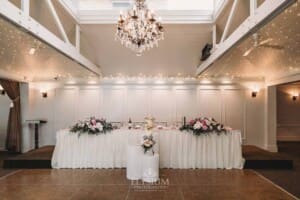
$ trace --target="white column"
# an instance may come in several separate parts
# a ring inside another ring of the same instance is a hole
[[[26,120],[30,118],[29,103],[29,84],[27,83],[22,83],[20,84],[21,108],[21,119],[22,135],[21,140],[22,138],[22,144],[21,149],[22,153],[26,152],[32,149],[33,147],[32,136],[33,136],[30,130],[29,126],[26,122]]]
[[[277,103],[276,86],[269,86],[266,88],[265,103],[265,148],[270,151],[274,152],[278,152],[277,145],[277,111],[276,106],[277,108]]]

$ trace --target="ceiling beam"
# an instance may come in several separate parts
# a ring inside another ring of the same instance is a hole
[[[61,53],[68,57],[96,75],[101,76],[101,71],[99,67],[83,56],[79,52],[76,47],[69,43],[63,41],[50,31],[24,12],[15,6],[7,0],[0,0],[0,14],[7,19],[18,26],[22,27],[23,29],[46,43]]]
[[[230,1],[228,0],[224,0],[219,8],[218,8],[216,4],[215,6],[215,10],[213,16],[214,22],[218,21],[217,20],[220,16],[222,12],[227,5]]]
[[[231,25],[233,16],[234,16],[238,1],[239,0],[234,0],[234,2],[230,11],[230,13],[225,26],[221,39],[221,44],[224,41],[228,34],[229,29]]]
[[[254,15],[255,13],[256,8],[257,10],[257,0],[250,0],[250,15]]]
[[[297,0],[266,0],[261,6],[257,8],[253,15],[251,15],[223,42],[218,44],[218,47],[206,61],[202,62],[200,66],[196,69],[196,75],[200,74],[209,68],[212,64],[233,47],[239,42],[240,42],[252,33],[256,32],[259,28],[279,14],[283,10]]]
[[[217,46],[217,28],[215,23],[212,28],[212,38],[213,50],[214,52]]]
[[[296,73],[296,75],[293,71],[293,73],[286,74],[280,77],[274,78],[276,79],[267,80],[266,83],[267,86],[272,86],[284,84],[295,82],[300,80],[300,73]]]
[[[65,42],[70,43],[70,42],[67,35],[61,22],[58,15],[57,14],[52,2],[52,0],[46,0],[46,3],[51,12],[51,13],[58,28]]]
[[[79,19],[77,15],[78,15],[78,2],[74,4],[72,1],[68,0],[57,0],[60,4],[70,16],[74,19],[76,23],[80,23]]]
[[[13,72],[10,72],[6,70],[0,69],[0,79],[5,79],[12,80],[20,82],[26,82],[31,81],[33,80],[29,79],[28,78]]]
[[[76,42],[75,40],[76,44],[75,45],[78,51],[80,51],[80,30],[81,32],[80,27],[77,23],[76,25],[75,30],[75,36]]]
[[[25,14],[30,15],[29,11],[30,9],[30,0],[21,0],[21,9]]]

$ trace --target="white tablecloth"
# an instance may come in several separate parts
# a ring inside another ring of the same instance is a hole
[[[226,134],[211,134],[198,136],[194,136],[193,134],[176,130],[161,130],[157,131],[153,131],[154,137],[157,143],[155,147],[155,151],[160,154],[160,168],[224,168],[228,169],[235,168],[243,169],[244,159],[242,158],[241,141],[241,135],[240,131],[232,131]],[[121,168],[126,167],[127,147],[128,144],[140,144],[142,136],[150,133],[143,130],[138,130],[118,129],[106,134],[96,135],[91,135],[83,134],[79,136],[75,133],[71,133],[67,130],[58,131],[56,137],[56,144],[52,159],[52,168]]]

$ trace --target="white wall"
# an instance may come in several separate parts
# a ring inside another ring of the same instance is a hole
[[[297,84],[293,83],[295,84],[282,85],[277,87],[277,140],[282,141],[300,141],[300,102],[299,98],[295,101],[292,100],[292,96],[296,94],[300,94],[300,83]]]
[[[9,99],[7,95],[0,95],[0,150],[1,150],[5,149],[5,145],[6,135],[7,126],[9,114],[10,105],[11,101]]]
[[[33,148],[33,129],[29,129],[25,123],[25,119],[44,118],[48,119],[48,123],[41,126],[40,141],[40,145],[55,145],[55,134],[57,130],[68,127],[80,119],[92,116],[107,118],[108,121],[120,121],[127,122],[130,116],[133,121],[144,121],[144,117],[149,114],[153,115],[157,121],[164,121],[170,123],[181,121],[184,115],[189,119],[199,116],[213,117],[225,124],[233,128],[242,130],[243,142],[246,144],[251,144],[264,147],[264,91],[260,92],[257,98],[251,98],[249,89],[233,86],[186,85],[182,86],[168,85],[130,85],[74,86],[62,87],[48,91],[48,98],[43,98],[38,90],[23,84],[21,88],[23,94],[22,98],[23,122],[23,151],[27,151]]]

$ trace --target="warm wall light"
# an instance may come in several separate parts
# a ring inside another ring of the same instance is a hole
[[[292,98],[293,101],[296,101],[298,97],[299,96],[293,95]]]
[[[42,96],[43,98],[47,98],[48,96],[47,92],[42,92]]]
[[[294,92],[290,95],[292,95],[292,100],[295,101],[297,100],[299,96],[298,92]]]
[[[5,95],[6,93],[2,86],[0,84],[0,93],[1,95]]]
[[[252,90],[251,94],[252,98],[256,98],[258,94],[259,90],[257,87],[253,87],[255,88],[252,88]]]
[[[252,95],[253,98],[257,97],[258,91],[252,91],[251,95]]]
[[[41,93],[43,98],[47,98],[48,96],[48,94],[46,90],[40,90],[40,94]]]

